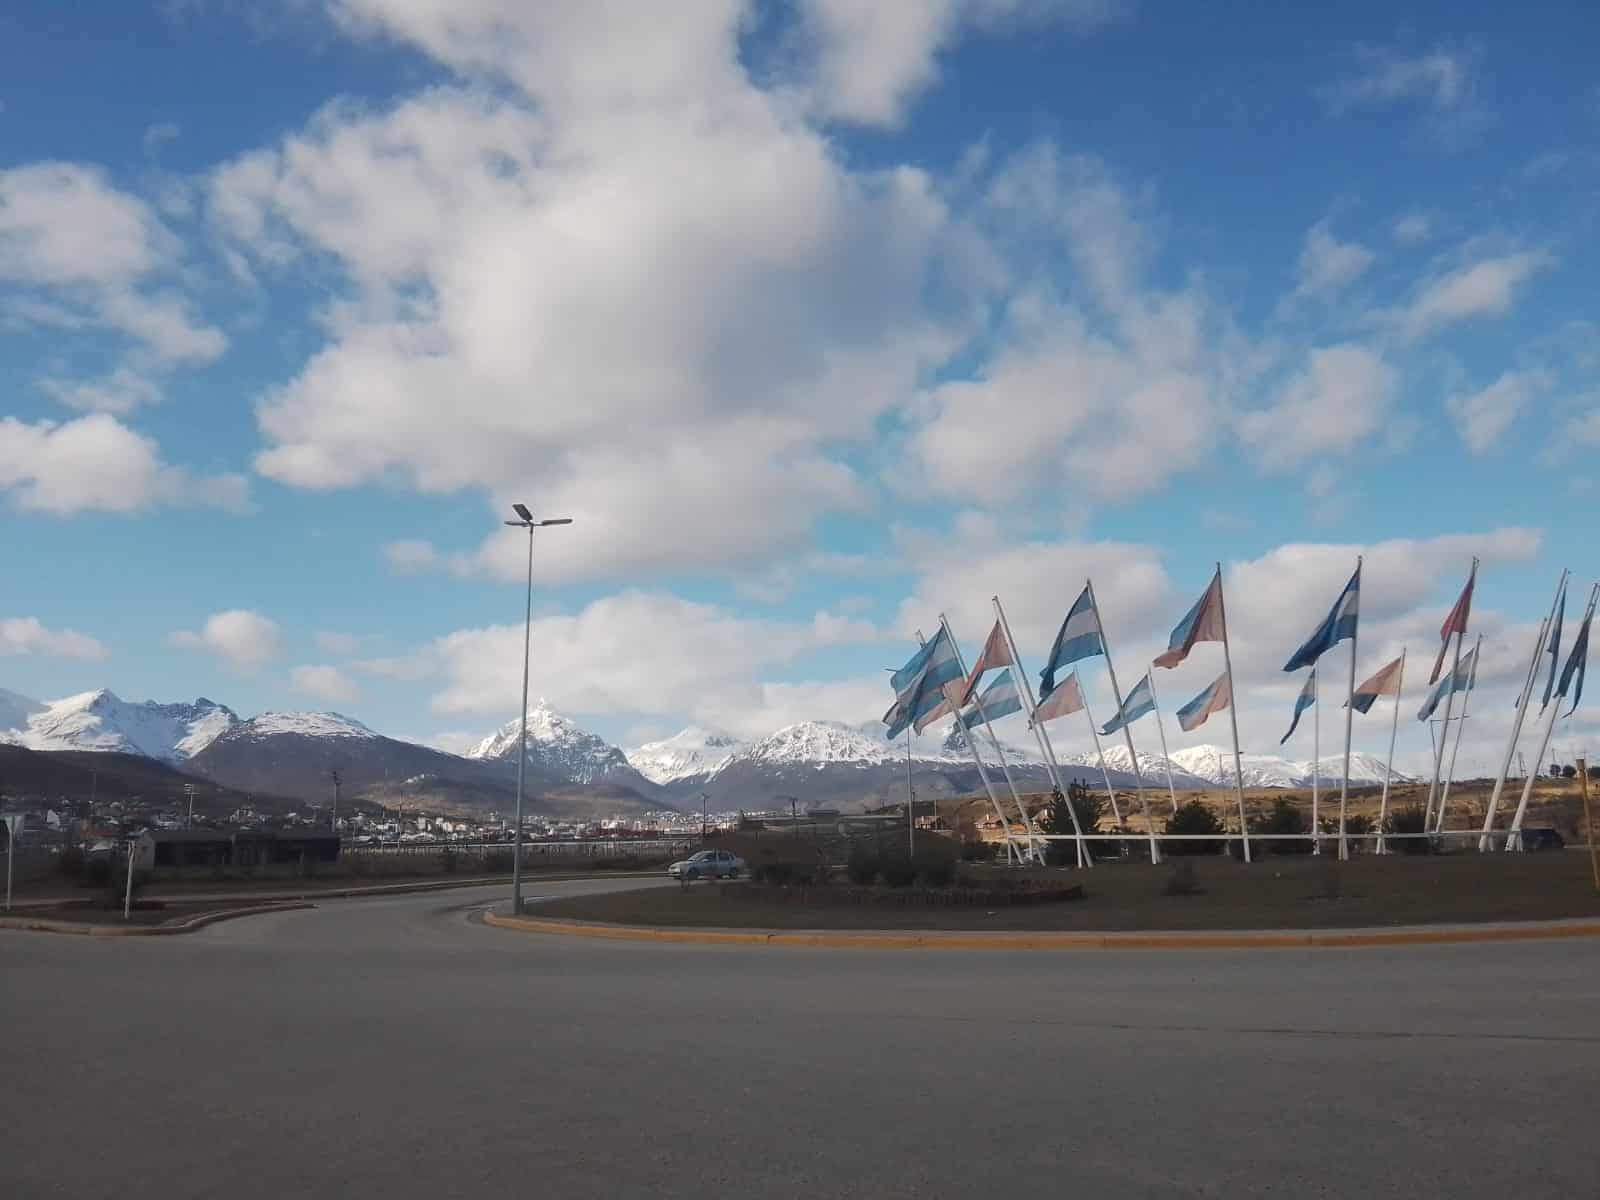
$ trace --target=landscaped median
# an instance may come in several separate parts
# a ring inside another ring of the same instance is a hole
[[[30,915],[0,916],[0,930],[16,930],[105,937],[174,935],[192,932],[218,922],[240,917],[315,908],[314,904],[307,902],[244,903],[221,907],[214,904],[155,910],[146,908],[134,911],[131,919],[124,921],[119,909],[85,909],[76,917]]]
[[[1055,873],[1059,881],[1083,885],[1082,898],[1035,904],[962,904],[905,889],[872,891],[846,884],[835,897],[824,883],[807,887],[697,884],[558,898],[539,903],[521,917],[490,914],[484,920],[498,927],[616,939],[756,945],[856,946],[870,948],[1246,948],[1415,944],[1600,935],[1600,908],[1583,855],[1554,853],[1542,855],[1462,855],[1354,860],[1285,855],[1248,866],[1224,858],[1201,859],[1192,867],[1121,863]]]

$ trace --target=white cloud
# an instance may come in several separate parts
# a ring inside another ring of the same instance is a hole
[[[665,593],[627,592],[593,601],[576,614],[535,618],[532,628],[533,689],[565,712],[642,716],[683,714],[711,727],[752,735],[770,733],[776,712],[799,712],[799,697],[811,688],[820,693],[853,692],[851,684],[763,684],[761,675],[776,666],[792,664],[810,652],[829,647],[876,642],[881,636],[871,624],[820,611],[809,621],[773,621],[741,617],[716,606],[688,601]],[[458,631],[436,640],[412,659],[361,664],[362,669],[391,676],[429,672],[444,683],[432,700],[435,712],[493,715],[515,710],[521,684],[523,630],[520,624]],[[804,716],[832,715],[837,709],[812,710]]]
[[[181,134],[181,128],[175,121],[161,121],[147,126],[142,135],[141,141],[145,154],[153,156],[166,144],[176,140]]]
[[[290,677],[292,686],[298,691],[326,703],[348,703],[359,699],[361,692],[359,685],[337,667],[329,665],[301,665],[293,668]]]
[[[105,647],[96,638],[71,630],[50,630],[34,617],[0,618],[0,655],[35,655],[98,660],[108,656]]]
[[[1364,274],[1376,260],[1375,252],[1355,242],[1341,242],[1332,234],[1327,221],[1315,225],[1308,231],[1298,263],[1298,280],[1297,295],[1313,296],[1330,295],[1344,288]]]
[[[356,635],[334,631],[318,630],[313,635],[314,644],[325,653],[340,655],[347,655],[355,653],[361,645],[361,638]]]
[[[276,623],[253,610],[230,610],[211,615],[199,631],[180,631],[170,634],[167,641],[174,648],[207,651],[241,673],[252,674],[278,655],[281,642],[281,633]]]
[[[858,0],[801,0],[800,11],[804,88],[810,106],[821,116],[863,125],[894,127],[902,122],[912,101],[938,78],[937,54],[964,31],[995,32],[1037,31],[1056,26],[1084,35],[1126,18],[1134,6],[1126,0],[919,0],[915,3],[862,3]]]
[[[1430,240],[1436,235],[1439,221],[1435,214],[1420,210],[1411,210],[1395,218],[1390,227],[1391,238],[1399,245],[1409,247],[1420,245]]]
[[[95,413],[63,423],[44,421],[28,424],[11,417],[0,418],[0,491],[9,491],[15,503],[23,509],[66,515],[87,511],[130,513],[161,505],[192,505],[246,511],[250,506],[246,481],[235,474],[195,477],[183,468],[164,464],[155,441],[132,430],[107,413]]]
[[[44,378],[37,381],[39,389],[57,402],[75,410],[119,414],[126,414],[139,407],[158,403],[162,398],[162,390],[159,384],[146,375],[124,365],[99,378],[91,379]]]
[[[1446,406],[1464,443],[1473,454],[1486,454],[1500,446],[1502,438],[1527,407],[1533,397],[1549,388],[1554,381],[1547,372],[1536,370],[1508,371],[1487,387],[1477,392],[1453,394],[1446,399]]]
[[[1455,46],[1440,44],[1422,52],[1409,52],[1398,47],[1356,45],[1349,54],[1350,74],[1321,93],[1331,112],[1337,116],[1360,108],[1382,108],[1398,104],[1410,104],[1422,109],[1424,129],[1436,143],[1450,149],[1465,144],[1483,130],[1492,118],[1479,96],[1482,47],[1475,43]]]
[[[1535,251],[1522,251],[1482,258],[1455,268],[1425,283],[1412,302],[1399,317],[1403,334],[1414,340],[1435,332],[1449,325],[1473,318],[1505,315],[1513,306],[1520,288],[1537,272],[1555,264],[1550,255]]]
[[[1345,454],[1384,429],[1396,393],[1397,373],[1371,350],[1350,344],[1311,350],[1307,367],[1284,386],[1269,407],[1241,414],[1238,428],[1243,441],[1255,449],[1263,466],[1274,469],[1288,469],[1325,454]]]
[[[1565,426],[1563,439],[1567,444],[1588,447],[1600,447],[1600,403],[1573,418]]]

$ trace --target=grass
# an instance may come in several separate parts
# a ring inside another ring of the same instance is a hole
[[[1173,867],[1118,862],[1062,875],[1083,882],[1087,895],[1083,901],[1019,908],[817,907],[724,900],[714,885],[650,889],[541,902],[532,908],[534,915],[641,925],[778,929],[1139,930],[1303,929],[1600,917],[1600,896],[1594,892],[1587,855],[1571,851],[1520,855],[1463,854],[1432,857],[1362,857],[1340,865],[1335,859],[1285,858],[1246,866],[1224,858],[1194,860],[1197,894],[1164,895]]]
[[[7,914],[17,918],[59,921],[90,925],[131,926],[157,926],[180,922],[200,914],[259,906],[259,901],[168,902],[157,908],[140,908],[138,898],[128,919],[124,920],[120,902],[113,907],[105,907],[95,900],[71,902],[48,908],[32,908]]]

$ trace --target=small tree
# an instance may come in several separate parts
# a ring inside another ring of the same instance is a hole
[[[1563,772],[1562,764],[1552,763],[1549,768],[1548,774],[1552,777],[1560,778]]]
[[[1294,803],[1288,798],[1277,798],[1269,814],[1254,821],[1251,830],[1252,834],[1286,835],[1306,835],[1308,828],[1306,820]],[[1305,854],[1311,851],[1310,841],[1275,840],[1265,842],[1267,853],[1278,855]]]
[[[1575,765],[1569,764],[1563,767],[1561,773],[1564,778],[1569,779],[1575,778],[1577,773]]]
[[[1390,814],[1385,823],[1385,832],[1391,834],[1423,834],[1427,832],[1426,816],[1422,808],[1412,805],[1397,810]],[[1411,855],[1425,855],[1431,852],[1430,840],[1424,837],[1406,837],[1397,842],[1401,853]]]
[[[1165,830],[1168,835],[1221,835],[1224,830],[1221,822],[1211,810],[1199,800],[1190,800],[1179,808],[1166,822]],[[1218,853],[1221,843],[1205,841],[1175,841],[1165,847],[1167,853],[1174,856],[1189,856],[1212,855]]]
[[[1072,836],[1079,832],[1072,819],[1075,812],[1084,834],[1095,833],[1104,810],[1104,801],[1090,791],[1082,781],[1074,780],[1069,783],[1065,797],[1058,791],[1053,792],[1051,800],[1039,821],[1040,830],[1049,835]],[[1053,865],[1074,865],[1077,861],[1076,845],[1070,842],[1051,842],[1047,860]],[[1095,843],[1086,843],[1085,849],[1092,859],[1095,855]]]

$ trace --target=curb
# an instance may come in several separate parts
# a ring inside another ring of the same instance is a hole
[[[256,905],[250,907],[201,913],[180,922],[153,926],[132,926],[100,925],[62,920],[0,917],[0,929],[97,937],[170,936],[194,932],[209,925],[236,918],[278,912],[313,909],[315,904],[300,902],[288,902]]]
[[[508,916],[491,912],[483,914],[483,922],[493,927],[524,932],[613,940],[700,944],[875,949],[1043,950],[1145,950],[1349,948],[1600,937],[1600,921],[1531,922],[1513,926],[1417,928],[1362,931],[1266,931],[1250,933],[1020,933],[1016,934],[784,932],[672,929]]]

